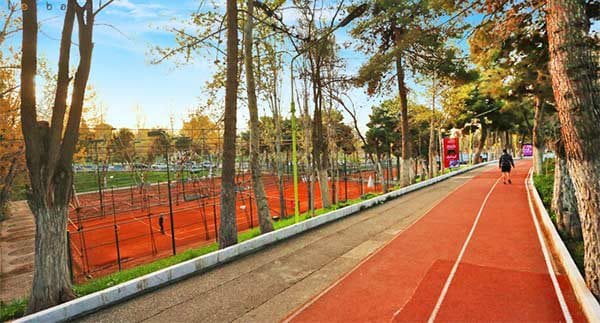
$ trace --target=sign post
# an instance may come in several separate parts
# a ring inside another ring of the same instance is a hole
[[[460,165],[459,144],[458,138],[444,138],[443,161],[446,168],[456,167]]]

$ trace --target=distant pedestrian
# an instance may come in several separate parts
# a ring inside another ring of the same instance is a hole
[[[161,234],[165,235],[164,224],[164,218],[163,214],[160,214],[159,216],[158,223],[160,228]]]
[[[502,172],[502,176],[503,182],[505,185],[508,179],[508,184],[512,184],[511,177],[510,172],[511,174],[511,169],[515,167],[515,165],[512,156],[508,153],[506,149],[504,149],[499,161],[499,166]]]

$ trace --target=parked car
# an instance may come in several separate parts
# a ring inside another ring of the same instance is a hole
[[[167,165],[162,163],[156,163],[158,164],[153,164],[151,167],[151,169],[156,170],[165,170],[167,169]]]
[[[148,169],[148,165],[140,163],[134,163],[133,166],[136,169]]]

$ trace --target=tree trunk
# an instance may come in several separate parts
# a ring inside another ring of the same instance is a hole
[[[35,85],[37,58],[37,1],[23,2],[23,26],[21,70],[21,121],[26,150],[26,157],[32,191],[29,203],[36,220],[36,248],[32,291],[28,306],[28,314],[59,304],[74,297],[71,287],[68,262],[67,226],[68,206],[72,191],[72,161],[79,134],[84,97],[90,71],[93,46],[92,37],[95,17],[92,0],[87,0],[82,7],[74,0],[69,0],[65,14],[59,57],[59,66],[54,105],[52,109],[52,124],[37,120]],[[75,18],[77,16],[78,32],[79,64],[74,78],[68,119],[65,121],[67,90],[70,79],[68,73],[73,30]]]
[[[313,168],[313,162],[311,159],[311,152],[309,148],[312,140],[312,136],[311,130],[312,128],[309,111],[309,98],[308,79],[304,77],[303,81],[304,85],[304,103],[305,133],[305,149],[304,153],[306,169],[306,173],[308,178],[307,186],[308,196],[308,208],[311,216],[313,216],[315,208],[314,189],[314,184],[315,180]]]
[[[432,114],[430,120],[429,144],[428,151],[428,178],[430,179],[436,176],[437,171],[435,156],[436,149],[435,144],[435,119],[436,103],[437,85],[435,76],[432,81]]]
[[[582,236],[581,229],[581,225],[577,208],[577,202],[572,181],[568,170],[564,147],[559,139],[556,145],[556,149],[554,181],[552,204],[552,209],[556,215],[556,223],[559,230],[564,235],[575,240],[581,240]]]
[[[440,165],[439,170],[440,168],[440,174],[444,174],[445,169],[444,158],[444,142],[442,133],[441,129],[441,125],[439,125],[438,128],[438,135],[439,153],[439,157]],[[460,155],[460,150],[459,153]]]
[[[272,64],[271,74],[272,73],[270,85],[272,86],[271,91],[271,103],[275,129],[277,134],[275,143],[276,153],[277,172],[279,199],[280,215],[279,213],[280,218],[285,218],[286,216],[285,190],[284,181],[284,154],[282,151],[282,147],[283,137],[281,123],[281,114],[280,101],[278,89],[279,72],[277,64]]]
[[[594,295],[600,299],[600,216],[600,144],[600,83],[598,79],[598,61],[591,47],[593,40],[588,36],[589,22],[586,15],[584,2],[576,0],[547,0],[547,24],[550,58],[549,68],[552,78],[554,96],[561,126],[561,134],[566,153],[568,169],[573,181],[582,228],[585,251],[584,255],[586,283]]]
[[[400,165],[400,156],[398,155],[396,155],[396,181],[398,181],[399,182],[401,170]]]
[[[331,204],[329,197],[328,174],[328,158],[327,135],[323,132],[322,109],[322,86],[321,82],[320,69],[316,68],[313,72],[314,84],[313,82],[314,92],[314,101],[315,105],[312,140],[313,144],[313,162],[315,166],[315,171],[318,178],[323,209],[329,207]]]
[[[69,273],[70,273],[68,257],[67,230],[67,218],[65,215],[68,211],[68,206],[56,207],[51,207],[34,203],[32,211],[35,215],[36,223],[35,256],[33,285],[30,298],[28,312],[33,313],[44,309],[70,300],[76,296],[73,293]]]
[[[386,182],[383,170],[381,159],[381,153],[378,152],[376,153],[377,157],[377,162],[376,167],[377,177],[379,177],[382,184],[382,189],[383,193],[387,193],[388,191],[387,182]]]
[[[277,107],[277,112],[273,114],[276,119],[275,124],[276,131],[278,132],[276,143],[277,167],[278,189],[279,194],[280,214],[281,219],[286,217],[285,190],[284,182],[283,163],[283,154],[281,150],[282,136],[281,123],[280,117],[279,110]]]
[[[259,156],[260,144],[259,140],[260,136],[258,112],[257,106],[256,87],[253,63],[253,13],[254,4],[253,0],[247,0],[247,15],[244,33],[244,49],[245,53],[244,57],[246,73],[246,85],[248,101],[248,106],[250,118],[250,153],[251,155],[250,164],[254,194],[255,196],[261,233],[265,233],[273,231],[273,226],[261,176],[261,172]]]
[[[17,170],[17,166],[19,159],[20,152],[19,154],[11,159],[6,175],[3,179],[2,187],[0,190],[0,220],[2,220],[4,210],[8,201],[10,197],[10,193]]]
[[[544,136],[541,128],[543,127],[544,109],[541,98],[537,94],[534,98],[535,103],[534,106],[535,111],[534,116],[534,121],[532,137],[533,137],[533,155],[534,173],[537,175],[542,172],[543,162],[543,156],[545,148],[544,142]]]
[[[479,141],[478,144],[477,150],[474,156],[474,164],[478,164],[481,156],[485,147],[486,139],[487,141],[488,132],[487,127],[483,126],[482,124],[481,132],[481,136]]]
[[[436,151],[435,142],[435,133],[434,122],[433,117],[430,122],[429,142],[428,153],[428,178],[430,179],[437,175],[436,174],[437,168],[435,164],[436,163],[435,156]]]
[[[221,193],[221,203],[219,237],[219,248],[225,248],[237,243],[236,208],[235,177],[236,137],[238,76],[238,47],[237,2],[234,0],[227,0],[227,66],[224,123],[224,132]]]
[[[412,159],[410,145],[409,123],[408,112],[408,108],[407,89],[405,81],[405,75],[402,60],[402,54],[399,49],[395,58],[397,77],[397,82],[401,112],[401,124],[402,144],[401,151],[402,155],[401,164],[400,187],[408,186],[411,182],[411,175]],[[398,45],[401,40],[400,31],[394,24],[393,29],[396,45]]]

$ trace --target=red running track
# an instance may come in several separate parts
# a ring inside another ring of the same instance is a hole
[[[290,315],[287,320],[297,322],[357,322],[454,321],[586,321],[565,277],[557,274],[559,288],[553,283],[529,206],[525,182],[531,161],[519,161],[513,175],[513,185],[503,184],[496,168],[484,172],[464,184],[450,194],[418,221],[360,264],[340,280]]]

